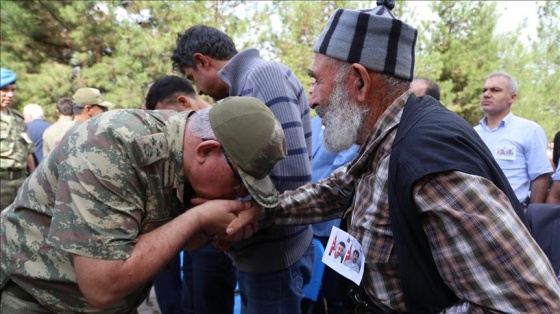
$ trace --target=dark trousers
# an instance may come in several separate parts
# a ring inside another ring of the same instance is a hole
[[[167,267],[158,274],[153,283],[158,304],[162,314],[181,314],[186,312],[182,307],[182,291],[181,268],[179,255],[177,256]]]
[[[237,281],[237,273],[230,258],[225,253],[217,250],[211,243],[198,250],[191,252],[185,252],[184,256],[183,275],[183,307],[186,314],[229,314],[233,313],[234,303],[234,292]]]

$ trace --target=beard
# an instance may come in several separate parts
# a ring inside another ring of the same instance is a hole
[[[321,117],[325,127],[323,140],[327,149],[332,152],[339,152],[348,148],[355,143],[359,132],[368,109],[359,105],[358,103],[349,101],[349,96],[348,91],[343,88],[343,84],[337,83],[325,107],[317,107],[316,112]]]

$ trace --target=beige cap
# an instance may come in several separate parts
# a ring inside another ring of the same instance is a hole
[[[104,101],[99,90],[94,88],[85,87],[77,90],[73,96],[73,100],[75,104],[75,106],[82,107],[86,105],[96,105],[111,108],[115,105],[107,101]]]

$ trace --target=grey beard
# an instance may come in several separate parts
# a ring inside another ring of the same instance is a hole
[[[324,114],[322,118],[326,127],[324,131],[324,142],[327,149],[332,152],[339,152],[348,148],[356,142],[358,133],[362,125],[363,120],[367,112],[367,108],[363,108],[357,103],[348,101],[349,97],[348,92],[342,88],[341,84],[337,84],[329,100],[329,103],[324,110],[321,108],[317,108],[317,111]]]

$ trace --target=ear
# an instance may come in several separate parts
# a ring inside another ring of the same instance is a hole
[[[92,116],[91,111],[91,107],[93,106],[89,105],[85,105],[84,108],[84,110],[87,114],[88,115],[91,117]]]
[[[515,93],[511,95],[511,103],[512,103],[516,100],[517,96],[517,94]]]
[[[365,102],[370,91],[371,87],[371,79],[368,70],[362,65],[355,62],[352,66],[352,70],[350,76],[352,87],[355,92],[357,96],[357,102]]]
[[[184,95],[181,95],[177,97],[176,102],[186,109],[194,109],[191,103],[191,101],[188,97]]]
[[[199,144],[197,146],[195,150],[196,159],[197,163],[202,164],[206,162],[211,158],[217,153],[221,153],[221,144],[215,140],[206,140],[208,141],[203,141]]]
[[[193,56],[194,61],[196,66],[205,69],[210,65],[211,58],[201,53],[195,53]]]

